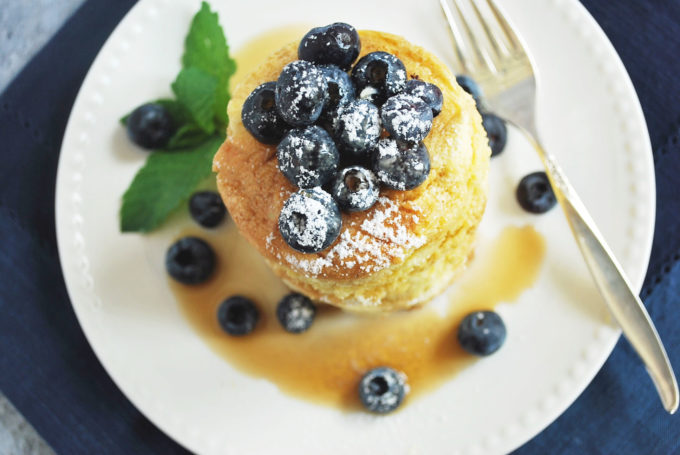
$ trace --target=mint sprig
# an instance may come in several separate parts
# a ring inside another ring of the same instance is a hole
[[[226,110],[230,95],[228,89],[229,80],[237,68],[234,60],[230,57],[227,42],[217,14],[212,12],[208,3],[203,2],[199,11],[193,18],[185,43],[181,69],[171,86],[175,99],[162,99],[153,101],[167,109],[175,124],[176,130],[164,148],[151,152],[145,164],[137,173],[123,196],[120,214],[120,228],[122,232],[148,232],[160,226],[174,210],[187,200],[199,183],[211,174],[212,158],[224,139],[228,119]],[[122,124],[126,123],[129,114],[120,119]]]

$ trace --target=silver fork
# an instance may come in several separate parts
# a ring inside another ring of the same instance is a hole
[[[679,400],[678,385],[666,352],[644,306],[632,288],[622,269],[581,201],[553,156],[542,148],[535,122],[536,77],[530,56],[516,32],[492,0],[454,0],[452,9],[447,0],[439,0],[452,34],[456,52],[464,73],[478,82],[484,93],[489,108],[521,130],[535,148],[544,165],[546,173],[594,280],[615,319],[630,343],[639,355],[652,379],[664,407],[671,414],[677,410]]]

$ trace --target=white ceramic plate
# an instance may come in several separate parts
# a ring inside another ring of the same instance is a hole
[[[146,157],[127,140],[117,118],[138,103],[169,94],[169,85],[178,70],[184,37],[199,1],[141,0],[122,21],[98,55],[76,100],[63,142],[57,184],[57,230],[62,266],[72,303],[89,341],[108,372],[130,400],[164,432],[197,453],[439,453],[500,453],[509,451],[537,434],[572,403],[604,363],[619,335],[589,277],[559,209],[540,217],[524,214],[513,200],[514,185],[525,174],[541,166],[520,136],[511,132],[507,151],[492,161],[490,202],[480,232],[481,250],[506,226],[532,223],[547,240],[547,253],[537,283],[514,304],[498,306],[510,332],[505,347],[495,355],[474,364],[441,387],[409,403],[402,412],[382,417],[343,412],[282,395],[272,383],[242,374],[210,350],[184,319],[167,286],[161,258],[176,230],[169,227],[151,236],[119,234],[117,217],[121,195]],[[583,7],[575,0],[505,0],[500,3],[526,39],[540,71],[539,124],[546,146],[558,157],[635,286],[640,287],[646,269],[653,231],[655,187],[648,134],[634,89],[611,44]],[[453,54],[438,2],[345,0],[341,1],[236,2],[212,0],[234,49],[258,34],[287,23],[323,24],[341,20],[358,27],[398,33],[453,63]]]

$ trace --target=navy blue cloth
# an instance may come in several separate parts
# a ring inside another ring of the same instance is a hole
[[[89,66],[108,35],[131,6],[134,0],[89,0],[34,59],[0,97],[0,139],[2,158],[0,173],[0,389],[59,454],[179,454],[188,453],[157,429],[124,397],[104,371],[83,336],[70,305],[59,266],[54,227],[54,183],[61,140],[73,101]],[[641,100],[650,131],[657,174],[657,220],[653,252],[642,295],[675,366],[680,370],[680,200],[674,197],[680,178],[680,1],[658,0],[616,2],[582,0],[613,42],[629,72]],[[521,455],[553,453],[568,454],[680,454],[680,417],[665,414],[644,369],[627,343],[622,340],[592,384],[557,421],[514,453]]]

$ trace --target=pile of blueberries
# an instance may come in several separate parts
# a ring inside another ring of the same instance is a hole
[[[352,67],[360,52],[361,46],[359,35],[352,25],[336,23],[327,26],[312,29],[302,38],[298,50],[298,58],[284,67],[277,80],[258,85],[245,101],[242,110],[242,121],[246,129],[259,141],[266,144],[277,144],[278,168],[299,190],[287,199],[279,217],[279,229],[284,240],[295,250],[306,253],[320,252],[332,244],[339,234],[342,222],[340,212],[366,211],[376,203],[381,186],[398,190],[411,190],[424,182],[430,171],[429,153],[422,141],[431,130],[433,118],[442,110],[443,96],[438,86],[416,79],[408,79],[404,64],[394,55],[380,51],[366,54]]]

